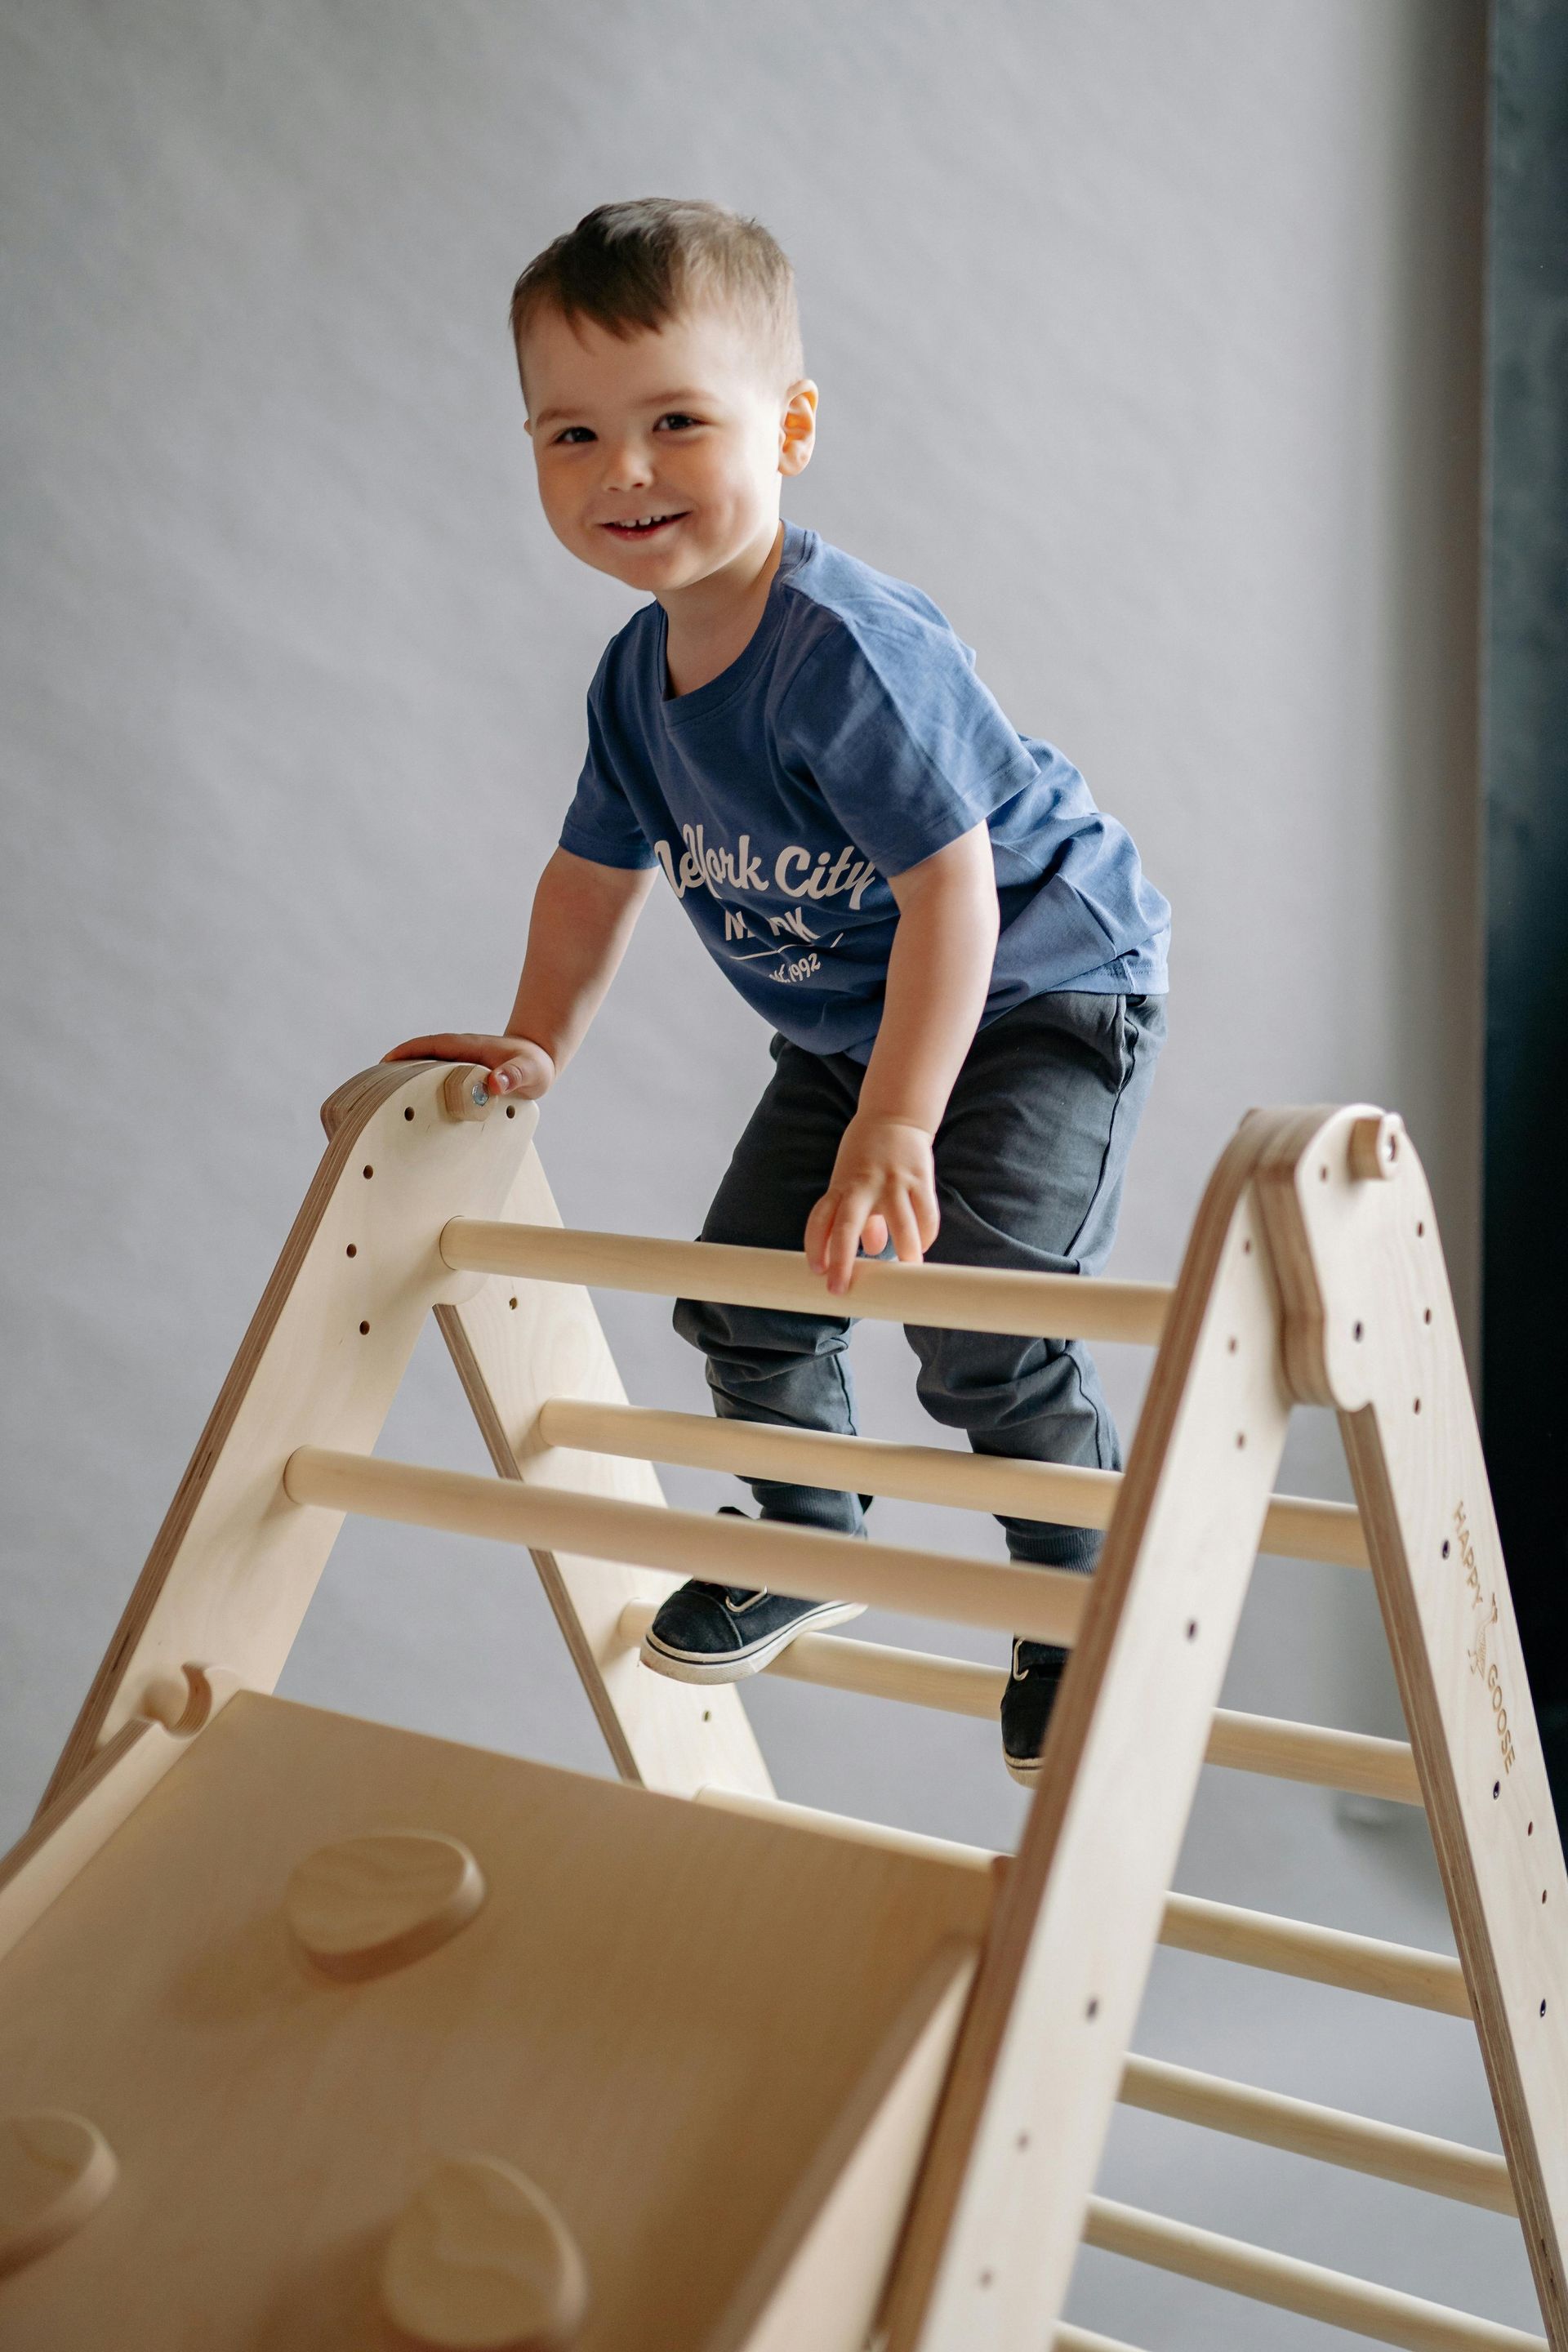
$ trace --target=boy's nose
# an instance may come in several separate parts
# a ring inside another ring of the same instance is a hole
[[[605,486],[615,492],[644,488],[652,480],[654,470],[650,457],[644,445],[635,442],[607,453]]]

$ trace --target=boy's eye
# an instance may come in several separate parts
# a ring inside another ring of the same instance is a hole
[[[555,436],[557,445],[574,445],[579,442],[590,442],[595,437],[590,428],[580,426],[572,426],[564,429]]]
[[[697,425],[700,420],[685,413],[672,412],[659,419],[660,429],[681,430],[689,429]]]

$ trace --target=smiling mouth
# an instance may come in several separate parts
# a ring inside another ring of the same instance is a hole
[[[626,521],[609,521],[601,526],[618,540],[629,542],[648,541],[684,518],[685,510],[649,515]]]

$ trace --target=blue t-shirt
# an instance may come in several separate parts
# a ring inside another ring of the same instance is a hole
[[[1130,835],[1096,808],[1082,777],[1054,747],[1019,735],[973,671],[973,656],[929,598],[790,524],[763,617],[742,654],[711,682],[676,698],[668,694],[665,613],[657,601],[639,610],[608,646],[588,694],[589,751],[560,841],[584,860],[627,869],[658,863],[723,973],[777,1031],[807,1050],[868,1058],[879,1024],[898,909],[888,882],[985,821],[993,843],[1002,926],[984,1020],[1047,991],[1153,993],[1165,990],[1170,908],[1144,877]]]

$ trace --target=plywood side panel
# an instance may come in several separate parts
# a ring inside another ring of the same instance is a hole
[[[451,1274],[437,1249],[440,1227],[458,1204],[485,1202],[492,1214],[507,1197],[534,1121],[531,1105],[513,1120],[453,1121],[442,1107],[445,1065],[400,1063],[363,1073],[328,1105],[329,1145],[49,1785],[46,1803],[140,1707],[148,1685],[190,1661],[221,1661],[256,1690],[276,1684],[341,1523],[333,1515],[300,1509],[282,1494],[281,1468],[295,1445],[312,1442],[367,1452],[374,1445],[427,1312],[436,1302],[464,1297],[477,1278]]]
[[[954,1943],[939,1952],[879,2048],[784,2210],[735,2300],[704,2352],[864,2352],[881,2297],[974,1973],[975,1948]]]
[[[1222,1158],[1201,1206],[1081,1633],[1049,1728],[1039,1786],[1020,1850],[1009,1871],[890,2299],[890,2352],[1037,2352],[1060,2311],[1281,1452],[1289,1402],[1280,1370],[1276,1295],[1248,1186],[1268,1124],[1253,1119]]]
[[[1568,2230],[1568,1885],[1430,1193],[1415,1149],[1396,1121],[1382,1121],[1384,1175],[1358,1180],[1353,1165],[1368,1165],[1375,1112],[1338,1111],[1302,1153],[1282,1138],[1261,1174],[1260,1198],[1281,1275],[1289,1374],[1300,1395],[1338,1406],[1417,1766],[1552,2352],[1568,2348],[1564,2256]]]

